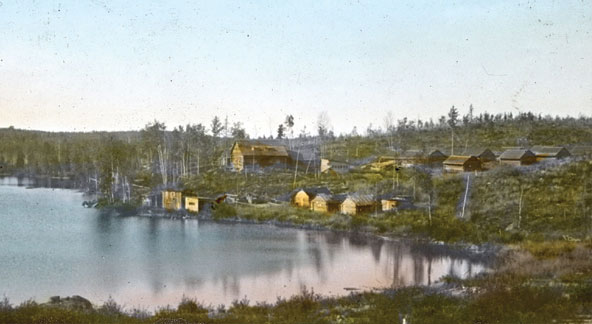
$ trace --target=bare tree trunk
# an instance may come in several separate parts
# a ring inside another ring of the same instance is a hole
[[[297,151],[297,158],[295,168],[293,184],[293,188],[295,187],[296,183],[297,174],[299,161],[299,158],[300,146]]]
[[[428,216],[429,224],[431,227],[432,223],[432,214],[431,210],[432,204],[432,194],[430,191],[429,195],[428,210]]]
[[[168,166],[167,155],[167,151],[166,147],[164,148],[160,145],[158,145],[159,163],[159,165],[163,182],[163,185],[167,186],[168,182]]]

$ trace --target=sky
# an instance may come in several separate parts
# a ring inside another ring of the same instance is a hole
[[[155,119],[166,123],[169,129],[190,123],[208,125],[214,116],[242,122],[251,137],[272,134],[288,113],[294,116],[296,134],[305,126],[314,135],[319,112],[326,111],[335,133],[349,133],[354,126],[363,131],[370,124],[381,126],[388,111],[396,118],[435,120],[455,105],[463,115],[472,103],[477,114],[486,111],[491,113],[531,111],[545,115],[592,115],[592,0],[495,0],[323,1],[319,0],[275,1],[189,1],[29,0],[0,0],[0,126],[53,131],[138,130]]]

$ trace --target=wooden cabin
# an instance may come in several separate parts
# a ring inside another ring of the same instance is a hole
[[[321,159],[321,162],[320,169],[322,173],[334,172],[339,174],[343,174],[349,172],[353,167],[352,165],[346,162],[326,159]]]
[[[239,171],[239,172],[245,169],[252,169],[269,167],[274,166],[287,167],[289,158],[285,146],[266,144],[259,142],[255,142],[244,140],[242,141],[235,141],[231,150],[231,160],[234,170]]]
[[[381,199],[381,210],[384,211],[390,211],[395,210],[399,208],[408,208],[413,205],[412,204],[411,197],[405,196],[383,196]]]
[[[565,147],[543,146],[534,146],[529,150],[534,153],[537,161],[552,160],[557,160],[570,157],[571,155],[569,151]]]
[[[322,194],[330,195],[331,191],[325,187],[318,187],[316,188],[307,188],[297,189],[293,195],[291,200],[293,205],[304,208],[311,208],[311,202],[317,195]]]
[[[477,157],[473,156],[462,156],[452,155],[446,159],[443,163],[445,171],[450,172],[467,172],[478,171],[482,170],[482,163]]]
[[[468,157],[473,156],[480,160],[482,169],[489,169],[493,167],[497,164],[497,159],[495,153],[489,149],[485,148],[470,148],[466,149],[459,155]]]
[[[311,202],[311,210],[316,212],[333,213],[340,211],[340,206],[343,201],[345,197],[338,196],[334,196],[327,194],[321,193],[316,196]]]
[[[182,207],[182,193],[181,191],[169,190],[165,190],[161,192],[162,196],[162,208],[169,210],[180,210]]]
[[[511,149],[503,152],[500,156],[500,164],[517,166],[528,165],[536,163],[536,157],[534,153],[529,150],[521,149]]]
[[[376,201],[369,195],[364,195],[357,194],[353,195],[348,195],[341,204],[340,208],[340,212],[344,214],[354,215],[362,213],[368,213],[376,211],[377,207]]]
[[[185,210],[189,211],[190,212],[198,213],[199,211],[199,201],[198,197],[194,196],[186,196],[185,198],[184,196],[185,204]]]

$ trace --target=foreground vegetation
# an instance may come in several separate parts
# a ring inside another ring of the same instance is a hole
[[[402,323],[404,318],[408,323],[523,323],[578,322],[592,319],[592,244],[588,243],[565,245],[561,243],[557,246],[536,244],[536,249],[532,244],[527,248],[514,248],[506,252],[495,272],[473,279],[461,280],[449,277],[433,287],[411,287],[392,290],[358,293],[338,298],[324,298],[305,290],[300,295],[287,299],[280,299],[274,304],[252,304],[245,300],[235,302],[227,307],[207,307],[195,301],[186,298],[175,308],[162,308],[152,314],[139,310],[125,310],[111,300],[98,307],[51,302],[40,304],[29,301],[13,307],[7,299],[0,306],[0,323],[231,323]],[[538,251],[535,255],[529,254],[528,249],[534,249]],[[556,252],[550,253],[542,252],[550,249]]]

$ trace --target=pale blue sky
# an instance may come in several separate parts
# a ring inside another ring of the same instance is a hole
[[[296,132],[305,124],[311,130],[320,111],[327,111],[336,132],[349,132],[355,124],[362,131],[370,123],[381,125],[385,114],[391,110],[396,118],[435,118],[446,113],[454,103],[464,114],[472,102],[477,112],[531,111],[553,114],[590,115],[592,111],[592,2],[587,0],[527,1],[417,1],[116,1],[101,0],[49,1],[26,1],[0,0],[0,127],[77,131],[139,129],[154,118],[166,122],[169,127],[189,123],[209,123],[214,115],[242,121],[251,135],[270,135],[288,112],[296,117]]]

